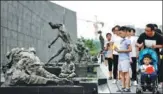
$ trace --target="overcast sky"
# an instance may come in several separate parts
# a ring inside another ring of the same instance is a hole
[[[76,12],[77,14],[77,18],[78,38],[79,36],[83,36],[86,38],[93,38],[95,37],[94,33],[94,29],[92,23],[88,23],[79,19],[83,19],[95,21],[95,19],[94,15],[97,15],[97,19],[104,22],[105,23],[105,27],[102,29],[105,35],[106,32],[110,32],[112,27],[115,25],[134,25],[135,27],[139,27],[144,28],[147,23],[155,23],[159,25],[162,25],[162,1],[51,1],[60,5]]]

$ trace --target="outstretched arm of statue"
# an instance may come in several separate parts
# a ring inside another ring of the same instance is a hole
[[[65,48],[63,47],[52,57],[51,57],[47,63],[48,63],[61,53]]]
[[[44,69],[45,68],[40,67],[37,72],[37,75],[47,78],[54,79],[59,79],[56,75],[52,74]]]
[[[52,45],[56,42],[56,39],[57,41],[60,36],[58,33],[58,36],[52,41],[48,47],[49,49],[51,46]]]

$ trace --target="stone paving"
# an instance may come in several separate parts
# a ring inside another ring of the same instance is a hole
[[[119,84],[121,84],[119,80],[117,83],[118,84],[113,84],[112,81],[114,80],[107,80],[107,84],[105,84],[98,86],[98,93],[101,94],[108,94],[117,93],[115,94],[119,93],[123,93],[122,92],[116,92],[120,87],[121,89],[121,85]],[[103,64],[100,64],[100,67],[102,71],[106,78],[110,77],[109,76],[107,72],[108,72],[108,67]],[[130,94],[132,93],[136,93],[136,86],[131,85],[131,90]],[[145,94],[153,94],[149,92],[144,92],[146,93],[142,93]],[[131,74],[131,69],[130,71],[130,76]],[[126,92],[124,93],[125,94],[126,94]]]

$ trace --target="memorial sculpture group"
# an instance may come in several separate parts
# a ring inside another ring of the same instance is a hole
[[[72,56],[72,61],[75,63],[83,63],[84,61],[88,61],[91,62],[88,60],[91,60],[89,53],[89,50],[86,46],[85,48],[84,41],[80,39],[76,42],[78,43],[73,43],[73,42],[69,34],[66,30],[64,25],[62,24],[52,24],[50,21],[49,26],[50,24],[51,28],[55,30],[56,29],[58,29],[59,32],[57,36],[51,43],[48,47],[50,48],[52,44],[53,45],[56,42],[58,38],[61,38],[63,42],[61,49],[59,50],[58,51],[55,55],[51,57],[47,63],[48,63],[56,57],[61,54],[62,50],[63,51],[63,55],[60,60],[56,61],[59,62],[63,62],[65,61],[65,57],[66,53],[70,53]],[[81,62],[82,60],[83,62]]]
[[[58,85],[73,84],[72,78],[76,76],[75,71],[75,64],[79,64],[81,63],[86,64],[89,62],[91,62],[90,54],[89,53],[89,49],[85,47],[83,40],[81,40],[79,39],[76,44],[72,43],[72,42],[71,38],[68,32],[67,33],[63,24],[52,24],[50,21],[49,25],[53,28],[51,29],[58,29],[59,32],[57,37],[56,38],[48,47],[50,48],[52,44],[54,44],[58,38],[61,38],[62,39],[64,43],[61,48],[55,55],[51,57],[47,63],[45,63],[41,62],[39,58],[36,56],[36,52],[34,48],[33,47],[28,49],[22,48],[14,48],[9,52],[7,53],[6,57],[8,60],[7,64],[4,67],[3,65],[3,70],[5,78],[5,82],[1,85],[5,87],[8,86],[12,86],[31,85],[49,85],[47,84]],[[58,62],[62,62],[63,64],[61,68],[61,72],[58,77],[54,74],[51,73],[44,69],[45,64],[47,64],[53,59],[60,54],[63,50],[64,52],[60,60],[56,61]]]

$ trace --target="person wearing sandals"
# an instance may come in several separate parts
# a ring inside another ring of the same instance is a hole
[[[131,68],[130,63],[130,54],[128,54],[132,51],[131,42],[130,40],[126,38],[127,34],[127,32],[128,28],[124,26],[121,26],[119,32],[120,36],[122,39],[120,43],[120,47],[119,48],[115,48],[115,50],[119,53],[119,57],[118,62],[119,60],[118,65],[118,71],[120,72],[120,76],[122,84],[122,89],[117,91],[118,92],[131,92],[130,89],[130,84],[129,86],[130,80],[129,69]]]

